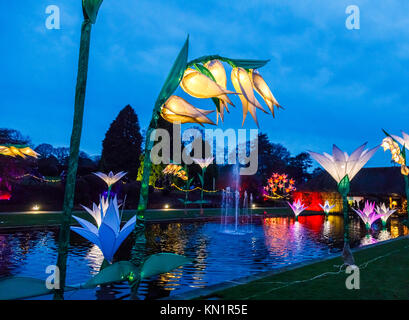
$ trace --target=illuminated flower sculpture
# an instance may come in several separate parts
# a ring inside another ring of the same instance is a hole
[[[204,177],[206,170],[209,165],[213,163],[213,161],[214,157],[207,157],[209,158],[202,159],[192,158],[193,161],[201,167],[202,171],[202,173],[197,176],[199,177],[201,184],[201,199],[200,204],[201,212],[202,214],[203,204],[203,197],[204,181]]]
[[[20,156],[18,157],[26,158],[26,156],[28,156],[36,158],[40,155],[39,154],[27,146],[11,145],[0,145],[0,155],[15,157]]]
[[[181,179],[185,181],[189,179],[188,178],[186,172],[183,168],[182,166],[175,164],[170,164],[165,167],[166,168],[162,171],[164,174],[168,174],[176,176]]]
[[[304,206],[299,198],[298,200],[293,202],[293,204],[292,204],[289,202],[287,202],[293,211],[295,215],[296,219],[297,222],[298,220],[298,215],[308,208],[309,207]]]
[[[125,173],[127,172],[118,172],[115,176],[111,170],[108,175],[101,172],[92,173],[95,175],[99,177],[107,184],[108,188],[111,188],[113,184],[114,184],[127,174]]]
[[[385,227],[388,219],[396,210],[397,209],[391,209],[386,207],[385,203],[383,203],[379,206],[376,206],[375,210],[377,214],[381,215],[381,218],[383,227]]]
[[[272,199],[277,199],[288,198],[291,192],[296,190],[295,183],[295,179],[289,178],[287,174],[283,174],[273,173],[271,177],[268,179],[267,184],[264,189],[267,194],[264,194],[265,197]]]
[[[329,201],[325,201],[325,204],[324,205],[320,204],[318,205],[322,208],[326,215],[328,215],[329,214],[331,209],[335,207],[335,205],[331,205],[330,206]]]
[[[100,226],[109,206],[109,201],[107,197],[106,199],[102,196],[100,196],[100,204],[98,205],[97,206],[94,202],[92,209],[89,208],[82,205],[81,205],[94,219],[98,227]]]
[[[335,179],[338,185],[338,190],[342,196],[343,200],[344,226],[344,247],[343,252],[344,262],[347,264],[355,264],[349,244],[349,232],[348,209],[348,203],[347,198],[350,188],[350,182],[359,171],[369,160],[378,149],[379,146],[375,147],[370,150],[365,149],[366,143],[359,147],[350,155],[340,150],[337,146],[333,145],[333,154],[331,155],[325,153],[322,155],[315,152],[309,151],[310,155]]]
[[[126,175],[126,172],[118,172],[115,176],[111,170],[108,175],[101,172],[92,173],[102,179],[107,185],[108,187],[107,196],[109,199],[110,192],[113,184],[114,184],[118,181],[124,176]]]
[[[114,255],[123,241],[127,238],[131,231],[133,231],[136,221],[136,216],[133,216],[122,228],[120,227],[121,221],[117,200],[116,196],[114,199],[110,199],[109,205],[105,213],[101,210],[99,218],[92,217],[96,220],[98,227],[91,223],[85,220],[75,216],[73,216],[82,227],[71,227],[71,230],[77,233],[96,245],[100,248],[106,260],[111,263]],[[98,221],[100,219],[100,223],[98,226]]]
[[[409,198],[409,180],[408,176],[409,172],[409,168],[407,166],[406,155],[406,151],[409,147],[409,135],[402,131],[402,137],[394,135],[390,135],[384,130],[382,131],[388,136],[382,140],[382,146],[384,151],[389,150],[391,151],[393,161],[401,165],[401,172],[404,177],[405,185],[406,197],[408,201]],[[407,209],[408,217],[409,219],[409,207],[407,204]],[[409,225],[408,220],[403,223]],[[398,143],[399,143],[403,146],[400,148]]]
[[[158,125],[159,116],[172,123],[182,123],[213,124],[215,123],[207,117],[212,111],[199,109],[174,94],[179,86],[188,94],[195,98],[204,99],[211,98],[216,107],[218,117],[224,118],[224,109],[228,110],[228,104],[232,104],[231,96],[238,95],[243,105],[243,119],[249,110],[257,124],[254,107],[264,110],[255,98],[253,89],[260,94],[270,109],[279,106],[265,82],[257,71],[266,64],[269,60],[257,60],[233,59],[217,55],[206,55],[188,62],[188,50],[189,40],[188,38],[179,53],[161,90],[155,103],[150,124],[147,131],[146,136],[144,159],[150,160],[150,153],[154,143],[149,138]],[[151,161],[144,161],[140,197],[138,208],[139,215],[146,209],[148,198],[148,186],[151,167]],[[233,85],[237,92],[226,89],[227,82],[226,73],[224,69],[223,62],[232,67],[232,79]]]
[[[382,216],[381,214],[377,214],[374,210],[375,206],[374,202],[371,203],[367,201],[366,202],[363,210],[357,209],[352,208],[359,216],[365,224],[366,228],[369,232],[373,223],[377,220],[381,218]]]

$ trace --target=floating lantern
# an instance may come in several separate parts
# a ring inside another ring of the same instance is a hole
[[[296,219],[297,222],[298,220],[298,215],[308,208],[302,204],[301,200],[296,200],[298,201],[294,201],[292,204],[289,202],[287,202],[293,211],[295,215]]]
[[[381,215],[382,224],[385,229],[386,225],[387,221],[392,214],[397,210],[395,209],[391,209],[386,207],[385,203],[380,204],[382,205],[376,206],[375,210],[378,215]]]
[[[335,205],[331,205],[330,206],[329,201],[325,201],[325,204],[324,205],[320,204],[318,205],[322,208],[326,215],[328,215],[331,209],[335,207]]]
[[[369,231],[370,230],[373,223],[382,217],[382,215],[381,214],[377,214],[374,210],[375,206],[375,202],[370,203],[369,201],[366,201],[365,206],[363,210],[357,209],[352,208],[359,216],[365,224],[367,231]]]

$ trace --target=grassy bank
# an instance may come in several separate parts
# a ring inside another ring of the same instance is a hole
[[[355,300],[364,299],[409,299],[409,238],[398,240],[361,250],[354,253],[356,263],[360,268],[360,290],[348,290],[345,284],[346,278],[350,275],[345,273],[344,269],[338,274],[339,267],[333,265],[341,265],[342,261],[340,257],[291,270],[217,292],[210,296],[221,299],[250,299],[263,300],[268,299],[285,300],[300,299],[315,300],[330,299],[334,300],[341,299],[351,299]],[[313,278],[327,272],[335,272],[310,281],[294,283],[294,282]]]
[[[55,211],[38,212],[34,211],[30,212],[0,213],[0,228],[11,227],[34,226],[48,226],[59,225],[61,222],[61,212]],[[145,218],[149,221],[174,220],[217,217],[220,216],[220,208],[213,208],[209,209],[205,209],[201,216],[199,209],[192,209],[187,211],[175,209],[161,210],[147,210]],[[281,216],[293,216],[293,213],[287,208],[253,208],[253,214],[264,214],[265,211],[268,215]],[[123,221],[126,221],[135,214],[135,210],[124,210],[123,217]],[[89,219],[89,215],[84,211],[75,211],[73,214],[82,218]],[[317,214],[313,212],[307,212],[304,214]],[[71,221],[74,225],[75,220]]]

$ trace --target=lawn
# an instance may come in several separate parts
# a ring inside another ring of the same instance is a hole
[[[356,263],[360,268],[360,289],[350,290],[345,286],[346,278],[351,274],[346,274],[344,269],[338,273],[342,261],[340,257],[302,267],[250,282],[246,284],[219,291],[210,296],[214,298],[233,300],[234,299],[254,299],[258,300],[271,299],[284,300],[309,299],[313,300],[317,299],[354,299],[409,299],[409,238],[400,239],[354,252]],[[335,272],[313,280],[301,282],[297,281],[310,279],[327,272]],[[209,296],[201,298],[209,298]]]

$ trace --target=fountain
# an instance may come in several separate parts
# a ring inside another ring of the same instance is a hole
[[[242,208],[240,205],[240,199],[239,182],[240,178],[239,173],[239,167],[237,164],[234,168],[234,181],[235,189],[234,191],[229,187],[222,191],[221,216],[221,226],[220,231],[225,234],[242,235],[247,234],[252,232],[252,204],[253,198],[251,193],[250,197],[250,210],[249,207],[249,201],[247,191],[244,192],[243,197]]]

